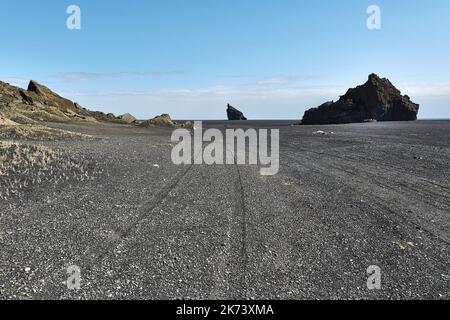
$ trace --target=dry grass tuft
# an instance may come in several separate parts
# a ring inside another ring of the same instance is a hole
[[[22,109],[21,114],[26,117],[29,118],[36,120],[47,122],[66,122],[70,120],[70,118],[68,117],[62,112],[55,108],[52,108],[52,110],[41,108],[43,109],[23,110]]]
[[[17,124],[13,121],[7,118],[3,115],[0,112],[0,126],[9,125],[15,125]]]
[[[9,140],[17,140],[21,139],[24,140],[43,141],[69,139],[77,138],[80,139],[93,139],[93,137],[89,135],[78,133],[60,129],[52,128],[47,127],[39,125],[7,125],[5,126],[0,126],[0,139]]]
[[[20,144],[9,142],[0,142],[0,199],[7,200],[12,197],[21,195],[21,191],[36,184],[46,183],[57,184],[61,182],[70,180],[83,181],[92,180],[93,176],[88,171],[83,164],[79,163],[62,153],[43,146],[24,144]]]

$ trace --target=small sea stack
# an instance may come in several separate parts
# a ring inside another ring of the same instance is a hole
[[[227,108],[227,112],[228,120],[247,120],[247,119],[242,112],[235,108],[229,104],[228,104]]]

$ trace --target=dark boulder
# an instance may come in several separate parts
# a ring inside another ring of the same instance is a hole
[[[241,111],[240,111],[228,104],[227,111],[228,120],[247,120],[247,119]]]
[[[27,91],[36,93],[36,94],[40,95],[44,95],[48,94],[52,95],[52,94],[51,90],[44,86],[40,84],[33,80],[32,79],[29,83]]]
[[[316,108],[311,109],[305,112],[302,122],[302,124],[334,124],[351,123],[371,121],[412,121],[417,120],[417,116],[419,109],[419,105],[412,102],[408,95],[402,95],[400,91],[386,78],[381,79],[376,74],[371,74],[367,82],[360,86],[348,90],[346,94],[340,98],[337,102],[327,102]]]
[[[21,89],[19,89],[19,93],[22,98],[24,102],[25,103],[30,105],[34,104],[34,101],[31,95],[30,95],[25,91]]]

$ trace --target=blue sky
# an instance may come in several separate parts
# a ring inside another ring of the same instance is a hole
[[[233,104],[253,119],[300,119],[305,109],[316,106],[327,100],[335,100],[350,87],[363,83],[372,72],[388,78],[403,92],[421,105],[420,118],[450,118],[450,0],[379,0],[313,1],[291,0],[148,0],[108,1],[102,0],[42,1],[0,0],[0,35],[2,43],[0,54],[0,80],[24,87],[29,79],[34,79],[88,108],[119,114],[130,112],[141,118],[148,118],[161,113],[170,113],[174,119],[224,119],[227,102]],[[373,3],[381,8],[382,30],[368,30],[366,8]],[[66,29],[67,7],[73,3],[81,8],[81,30]]]

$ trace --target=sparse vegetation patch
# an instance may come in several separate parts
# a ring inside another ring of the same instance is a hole
[[[22,139],[26,140],[41,141],[58,140],[74,138],[83,139],[93,139],[93,137],[89,135],[78,133],[73,132],[65,130],[53,128],[48,127],[39,125],[13,125],[9,126],[0,126],[0,139],[9,140],[17,140]]]
[[[14,196],[21,196],[21,191],[31,186],[43,183],[57,184],[61,182],[70,180],[81,181],[85,181],[93,179],[93,175],[89,171],[86,166],[79,162],[62,153],[43,146],[26,144],[20,144],[12,142],[0,142],[0,199],[6,200]]]

